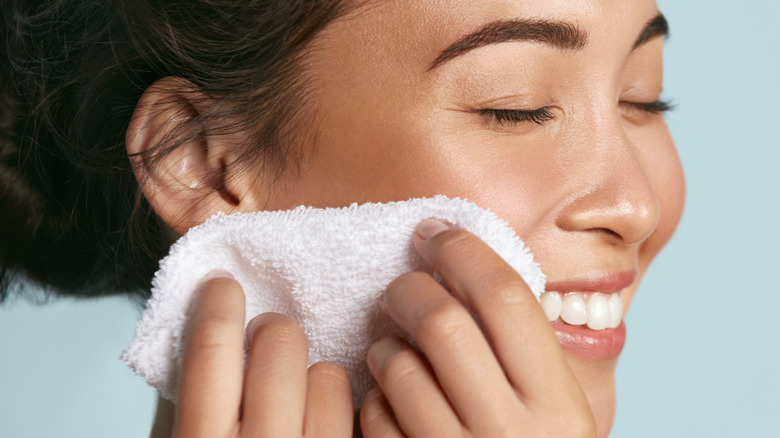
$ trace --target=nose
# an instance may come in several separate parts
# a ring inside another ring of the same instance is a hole
[[[556,217],[557,226],[567,231],[600,234],[612,242],[625,245],[640,243],[648,237],[656,227],[660,218],[660,206],[652,182],[648,176],[637,149],[627,138],[621,127],[603,135],[596,133],[588,140],[599,144],[588,148],[587,154],[590,158],[585,165],[581,162],[578,170],[574,173],[581,176],[578,184]]]

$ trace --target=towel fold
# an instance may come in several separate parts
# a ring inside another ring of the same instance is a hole
[[[324,209],[301,207],[286,211],[217,215],[189,231],[174,244],[154,277],[152,293],[132,341],[121,358],[165,398],[175,400],[182,349],[182,337],[193,294],[205,276],[218,269],[230,272],[241,285],[246,295],[246,321],[263,312],[278,312],[292,317],[302,328],[309,340],[309,362],[332,361],[344,367],[352,383],[357,407],[365,393],[375,385],[366,365],[366,352],[372,343],[390,334],[401,334],[399,329],[380,309],[383,292],[388,284],[401,274],[425,267],[412,245],[413,233],[418,223],[429,216],[444,219],[479,236],[517,270],[537,297],[544,291],[544,276],[523,243],[506,223],[493,214],[467,201],[440,196],[399,202],[356,205]]]

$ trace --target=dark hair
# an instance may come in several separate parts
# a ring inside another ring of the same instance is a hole
[[[125,292],[147,297],[151,278],[171,242],[170,232],[140,194],[126,151],[125,134],[132,114],[143,91],[160,78],[171,76],[185,78],[210,99],[225,103],[193,123],[193,127],[220,120],[237,120],[240,125],[229,129],[253,128],[255,143],[243,158],[250,159],[266,152],[281,157],[306,118],[301,110],[306,88],[297,62],[314,35],[345,10],[344,0],[4,0],[1,5],[0,66],[0,271],[0,302],[20,278],[62,295],[95,296]]]

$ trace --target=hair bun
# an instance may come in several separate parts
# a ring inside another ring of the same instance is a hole
[[[21,277],[56,293],[79,296],[103,295],[142,287],[148,282],[149,260],[142,260],[129,249],[128,222],[136,203],[135,181],[124,151],[123,134],[140,90],[129,87],[107,67],[114,60],[109,51],[122,47],[105,47],[88,40],[105,33],[112,25],[105,14],[85,14],[89,2],[21,1],[1,3],[0,10],[4,25],[0,43],[0,212],[0,302],[5,298],[13,281]],[[89,30],[84,37],[73,30],[78,28]],[[104,92],[113,86],[122,91],[113,94]],[[153,272],[157,255],[165,251],[157,248],[152,265]],[[137,269],[146,269],[141,281]]]

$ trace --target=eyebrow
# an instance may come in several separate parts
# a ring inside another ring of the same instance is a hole
[[[489,23],[478,30],[459,39],[442,52],[429,67],[429,71],[456,57],[464,54],[474,49],[488,45],[506,42],[521,41],[536,42],[548,45],[564,50],[578,51],[584,48],[588,43],[588,33],[571,23],[563,21],[535,20],[518,19],[520,20],[502,20]],[[647,42],[657,37],[668,36],[669,31],[667,19],[660,12],[647,23],[632,47],[632,51]]]
[[[648,22],[633,45],[632,50],[636,49],[649,41],[658,37],[668,37],[669,33],[669,25],[664,15],[659,12],[655,17]]]
[[[442,52],[431,65],[429,71],[450,60],[474,49],[488,45],[513,41],[528,41],[546,44],[566,50],[580,50],[586,46],[588,39],[586,33],[573,24],[561,21],[535,20],[502,20],[489,23],[480,29],[459,39]]]

